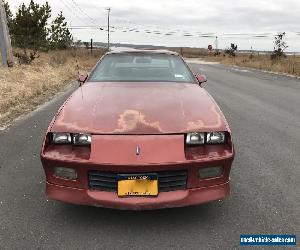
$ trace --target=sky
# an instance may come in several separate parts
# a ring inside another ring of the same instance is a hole
[[[61,10],[72,28],[73,38],[88,42],[92,37],[94,41],[107,42],[107,8],[111,7],[110,18],[111,33],[110,40],[114,43],[147,44],[180,47],[199,47],[206,48],[210,44],[216,48],[216,35],[218,48],[224,49],[232,43],[236,43],[239,49],[252,50],[272,50],[274,46],[273,42],[275,33],[286,32],[287,51],[300,51],[300,0],[187,0],[153,0],[149,1],[141,0],[53,0],[49,1],[54,16]],[[27,3],[31,0],[8,0],[13,11],[23,2]],[[38,3],[46,3],[42,0],[34,0]],[[95,26],[90,29],[85,26]],[[99,26],[105,29],[100,31]]]

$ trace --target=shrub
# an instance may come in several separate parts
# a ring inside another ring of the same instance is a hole
[[[225,54],[226,54],[232,57],[235,57],[238,46],[236,44],[232,43],[231,44],[230,48],[226,48],[225,50]]]
[[[284,40],[284,38],[286,34],[284,31],[283,33],[279,33],[275,36],[274,41],[274,50],[272,54],[271,53],[271,58],[272,60],[279,59],[286,56],[284,52],[285,49],[288,48],[287,44]]]

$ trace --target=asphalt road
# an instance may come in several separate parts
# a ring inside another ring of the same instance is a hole
[[[220,105],[232,128],[236,149],[236,156],[231,173],[232,189],[231,197],[223,201],[192,207],[153,211],[120,211],[91,207],[70,205],[46,200],[44,193],[45,178],[39,158],[39,152],[44,133],[51,118],[69,92],[17,122],[7,130],[0,132],[0,249],[127,249],[230,249],[239,248],[239,234],[297,234],[299,241],[300,194],[300,81],[292,78],[218,65],[200,65],[192,64],[193,71],[205,73],[209,79],[206,88]]]

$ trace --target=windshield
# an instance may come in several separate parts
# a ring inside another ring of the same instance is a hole
[[[180,57],[175,55],[146,53],[124,53],[120,54],[110,54],[104,57],[102,61],[99,63],[91,74],[89,81],[143,81],[160,82],[164,81],[173,82],[195,82],[193,75]]]

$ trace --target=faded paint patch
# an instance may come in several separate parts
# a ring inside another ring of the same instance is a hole
[[[217,107],[214,105],[212,105],[210,109],[211,112],[215,114],[215,116],[210,116],[216,118],[215,122],[210,123],[212,124],[207,124],[207,121],[206,124],[201,120],[193,121],[188,122],[187,125],[188,125],[187,128],[189,131],[193,131],[197,132],[197,130],[209,129],[213,129],[218,128],[222,125],[222,118],[220,114],[217,110]]]
[[[119,133],[133,131],[140,132],[147,131],[147,133],[152,132],[150,133],[157,132],[161,133],[162,131],[159,124],[159,121],[158,121],[151,123],[146,121],[145,115],[136,110],[125,110],[120,116],[118,120],[118,127],[120,127],[113,132],[115,132]]]

